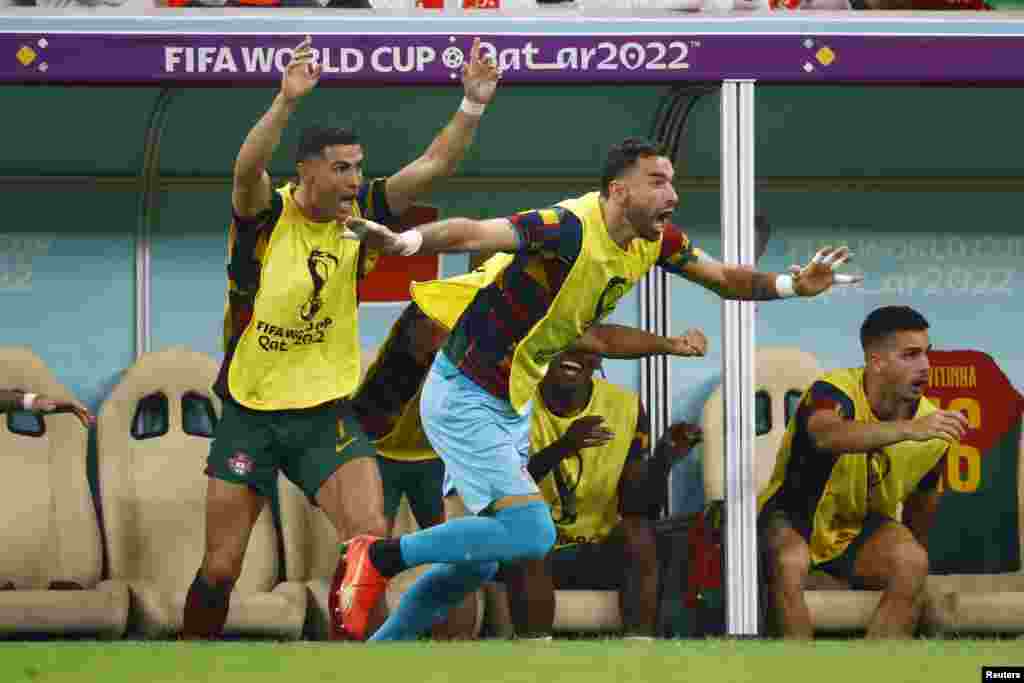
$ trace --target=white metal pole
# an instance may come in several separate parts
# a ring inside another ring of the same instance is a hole
[[[758,630],[756,507],[753,460],[755,431],[754,388],[754,304],[750,302],[724,301],[723,306],[723,387],[725,423],[725,595],[727,632],[734,636],[755,636]],[[754,246],[754,83],[749,81],[725,81],[721,95],[721,170],[722,179],[721,202],[723,255],[726,262],[753,266]]]

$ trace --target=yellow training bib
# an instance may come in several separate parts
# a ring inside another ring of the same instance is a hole
[[[615,435],[612,441],[600,447],[580,450],[579,457],[567,457],[538,484],[551,512],[558,533],[557,544],[590,543],[603,541],[620,522],[618,486],[636,429],[639,409],[639,394],[596,378],[590,401],[580,413],[568,418],[561,417],[548,410],[539,394],[535,398],[531,424],[531,454],[536,454],[563,436],[575,420],[592,415],[601,416]]]
[[[840,455],[836,461],[814,512],[809,546],[812,561],[816,564],[833,559],[843,553],[851,541],[861,533],[864,520],[868,513],[876,513],[897,519],[900,504],[914,491],[922,478],[934,468],[949,446],[945,440],[935,439],[924,442],[903,441],[869,453],[849,453]],[[852,400],[855,411],[854,420],[863,423],[878,423],[863,388],[864,368],[838,370],[827,373],[818,380],[831,384]],[[759,507],[764,505],[782,486],[787,476],[794,476],[786,470],[791,459],[797,420],[791,420],[781,446],[771,480],[767,488],[759,497]],[[934,413],[938,409],[923,397],[919,402],[915,418]]]
[[[593,192],[578,198],[564,201],[558,205],[574,213],[582,222],[583,232],[581,250],[545,316],[537,322],[515,349],[510,379],[510,400],[515,410],[522,412],[537,390],[551,360],[569,347],[591,326],[602,322],[615,308],[618,302],[658,261],[662,240],[652,241],[636,238],[624,249],[614,242],[608,234],[601,209],[599,192]]]
[[[359,260],[359,242],[341,238],[341,228],[335,222],[315,223],[306,219],[295,204],[292,184],[277,190],[283,201],[283,210],[271,233],[264,257],[252,318],[240,338],[228,370],[228,384],[231,396],[242,405],[255,410],[279,410],[308,408],[347,396],[356,387],[360,374],[356,288]],[[353,201],[353,215],[361,215],[357,203]]]
[[[476,269],[466,274],[443,279],[411,283],[410,290],[412,299],[427,316],[450,331],[454,328],[459,319],[479,291],[492,284],[515,258],[514,254],[498,253],[488,259]]]

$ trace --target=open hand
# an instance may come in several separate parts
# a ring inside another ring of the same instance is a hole
[[[602,446],[614,439],[614,433],[604,425],[604,418],[600,416],[586,416],[574,421],[561,439],[571,450],[578,451],[582,449]]]
[[[854,284],[863,281],[863,275],[840,274],[833,271],[848,260],[852,255],[848,248],[844,246],[839,248],[825,247],[818,251],[806,266],[792,266],[790,271],[794,279],[794,290],[798,295],[806,297],[815,296],[830,289],[833,284]]]
[[[928,415],[909,421],[908,439],[914,441],[925,441],[933,439],[942,439],[952,442],[959,442],[963,437],[968,427],[967,418],[959,411],[939,410]]]
[[[285,68],[282,78],[281,87],[281,93],[287,101],[294,102],[310,92],[318,84],[322,70],[322,66],[313,62],[314,54],[311,47],[312,39],[308,35],[295,49],[291,60]]]
[[[462,81],[467,99],[478,104],[488,104],[494,97],[498,83],[501,77],[501,72],[491,57],[480,57],[480,38],[475,38],[471,47],[469,61],[464,63],[462,67]]]
[[[400,253],[402,246],[399,240],[399,234],[392,231],[386,226],[364,218],[349,217],[344,220],[345,231],[341,234],[343,238],[360,241],[369,248],[385,254],[395,254]]]

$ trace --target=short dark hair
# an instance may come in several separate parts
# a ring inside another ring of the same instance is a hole
[[[861,327],[860,333],[862,348],[866,350],[891,334],[900,331],[921,331],[929,329],[929,324],[922,314],[907,306],[886,306],[874,310],[867,317]]]
[[[637,159],[642,157],[659,156],[667,156],[665,149],[660,145],[641,138],[627,138],[621,143],[612,146],[607,154],[602,173],[600,193],[604,197],[608,197],[609,193],[608,189],[610,182],[619,178],[636,163]]]
[[[301,133],[296,158],[297,163],[316,157],[322,156],[325,149],[330,146],[337,145],[354,145],[360,143],[357,135],[352,129],[333,127],[311,126],[304,129]]]

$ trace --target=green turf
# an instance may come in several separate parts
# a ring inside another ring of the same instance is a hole
[[[350,681],[357,683],[479,683],[487,680],[508,683],[583,683],[659,681],[788,683],[798,681],[833,683],[947,682],[960,683],[979,680],[981,665],[1024,665],[1024,644],[1020,641],[925,641],[870,643],[859,641],[821,641],[805,644],[770,641],[672,641],[648,642],[604,640],[596,641],[429,643],[366,645],[311,643],[229,643],[199,644],[144,642],[100,643],[0,643],[0,680],[4,683],[60,683],[70,681],[113,683],[213,682],[218,683],[318,683],[324,681]]]

